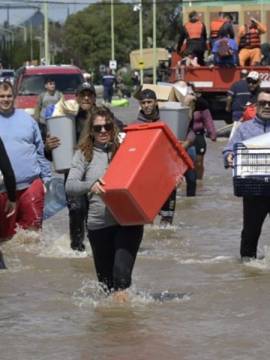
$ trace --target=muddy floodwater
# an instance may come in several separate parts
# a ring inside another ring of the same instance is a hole
[[[269,218],[265,223],[261,237],[259,253],[265,254],[265,259],[244,265],[239,262],[239,248],[242,219],[242,200],[233,196],[231,174],[223,168],[221,151],[227,140],[220,139],[215,143],[208,142],[205,177],[203,181],[198,183],[197,196],[193,198],[185,198],[185,185],[178,191],[176,215],[173,226],[167,229],[160,229],[157,222],[152,226],[146,225],[144,238],[135,266],[132,286],[127,304],[117,304],[110,298],[106,298],[98,289],[90,248],[87,242],[87,254],[77,254],[70,250],[66,209],[45,222],[41,238],[20,231],[14,239],[2,246],[8,270],[0,271],[0,343],[1,347],[0,360],[203,360],[268,360],[270,356],[270,285]]]

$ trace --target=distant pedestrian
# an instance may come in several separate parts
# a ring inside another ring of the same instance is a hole
[[[116,79],[114,75],[112,74],[112,70],[108,68],[106,71],[106,74],[103,76],[102,81],[103,86],[104,90],[103,98],[105,104],[109,103],[110,104],[112,100],[114,90],[114,86],[116,86]]]

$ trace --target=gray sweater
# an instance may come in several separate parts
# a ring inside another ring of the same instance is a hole
[[[108,166],[111,153],[107,146],[95,146],[93,153],[93,157],[91,162],[87,162],[83,154],[79,149],[75,152],[69,173],[66,184],[66,191],[69,196],[73,196],[88,195],[89,205],[87,223],[88,230],[95,230],[114,225],[117,225],[117,223],[99,195],[90,193],[90,189],[96,181],[104,175]]]

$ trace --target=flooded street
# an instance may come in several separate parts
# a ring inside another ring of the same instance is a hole
[[[44,223],[43,233],[40,240],[20,232],[14,239],[2,246],[8,270],[0,272],[1,293],[0,328],[1,360],[179,360],[268,360],[270,349],[269,339],[270,323],[269,318],[270,280],[269,219],[265,223],[260,241],[259,253],[265,254],[264,260],[251,262],[247,266],[239,262],[240,233],[242,222],[242,200],[233,196],[231,172],[224,169],[221,151],[228,139],[219,139],[216,143],[208,142],[205,177],[203,181],[198,182],[197,196],[189,199],[185,195],[185,185],[178,191],[176,216],[172,228],[160,229],[158,223],[146,226],[144,239],[134,268],[133,281],[128,302],[120,305],[103,295],[98,288],[89,245],[87,241],[87,255],[75,254],[69,247],[67,213],[66,209]],[[128,109],[117,109],[121,118],[127,116]]]

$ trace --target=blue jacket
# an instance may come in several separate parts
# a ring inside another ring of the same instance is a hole
[[[238,47],[238,46],[235,40],[226,37],[225,39],[228,41],[229,48],[231,49],[233,54],[230,57],[222,58],[218,55],[219,44],[221,40],[224,40],[224,38],[219,39],[215,41],[213,47],[212,52],[214,55],[214,63],[217,65],[224,65],[228,64],[233,65],[237,65]]]
[[[0,133],[15,174],[17,190],[26,189],[36,178],[40,177],[45,182],[51,179],[51,170],[50,163],[44,158],[44,147],[39,128],[37,122],[29,115],[25,111],[17,108],[10,116],[4,116],[0,113]],[[5,191],[5,188],[0,188],[0,191]]]
[[[115,83],[116,83],[116,79],[114,75],[113,75],[107,74],[109,75],[104,75],[102,79],[102,83],[104,87],[111,88],[112,88]]]
[[[236,129],[234,134],[226,146],[223,151],[224,159],[224,163],[225,167],[228,165],[226,159],[229,153],[233,153],[234,145],[238,143],[242,143],[243,141],[253,137],[261,135],[265,133],[270,132],[270,121],[263,120],[257,117],[254,118],[254,119],[241,123],[237,129]]]

